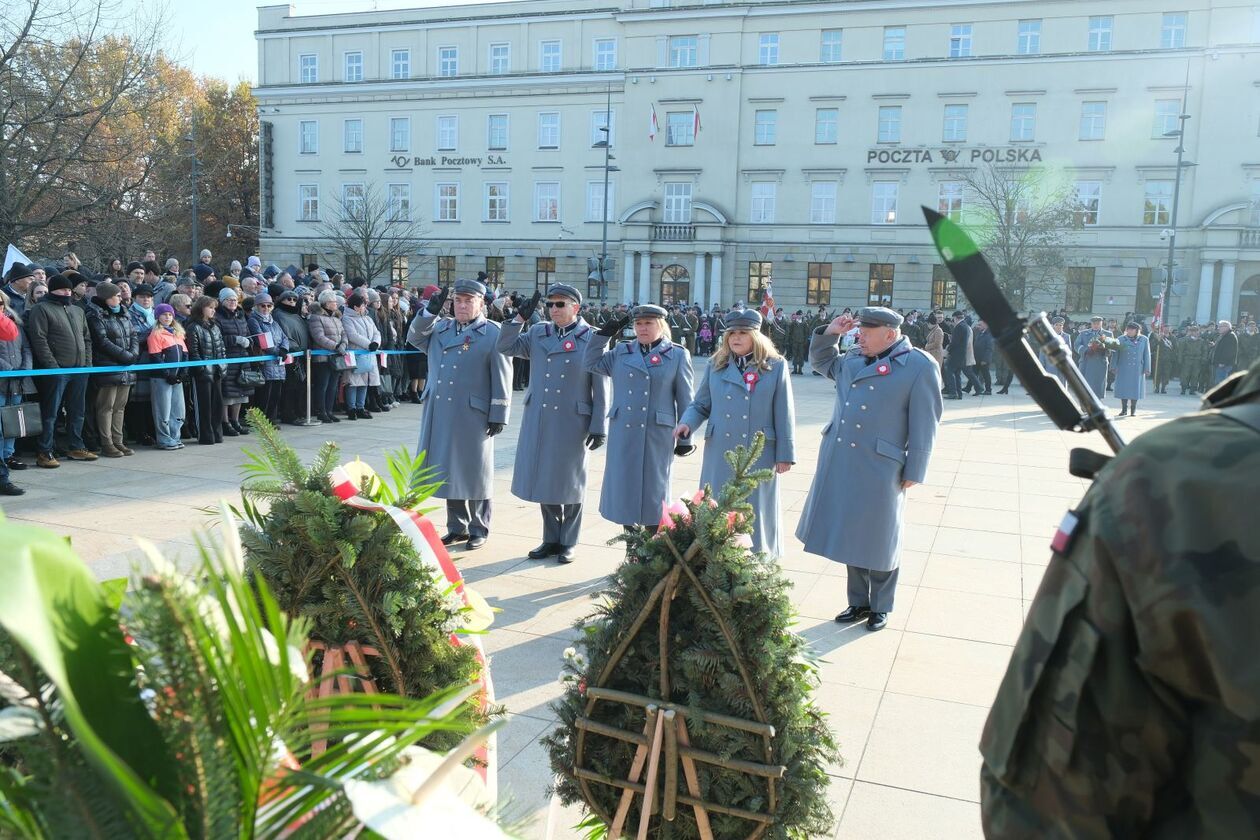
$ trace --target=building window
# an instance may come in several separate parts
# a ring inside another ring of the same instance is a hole
[[[399,221],[403,222],[410,221],[411,215],[411,184],[388,184],[388,217],[390,221]]]
[[[1107,106],[1106,102],[1091,101],[1082,103],[1080,123],[1079,139],[1083,141],[1103,140],[1105,135],[1106,112]]]
[[[942,136],[942,142],[965,142],[967,138],[967,128],[969,108],[968,104],[946,104],[944,108]]]
[[[438,285],[443,286],[447,286],[454,283],[456,272],[456,257],[452,255],[440,256],[437,259]]]
[[[557,40],[546,40],[539,43],[539,68],[541,72],[551,73],[560,71],[562,66],[561,53],[561,42]]]
[[[762,33],[759,38],[759,42],[758,63],[763,66],[771,66],[779,64],[779,33]]]
[[[410,76],[410,49],[395,49],[391,51],[391,79],[408,79]]]
[[[506,43],[496,43],[489,46],[489,73],[495,75],[502,75],[510,72],[510,44]]]
[[[409,117],[395,117],[390,119],[390,151],[395,152],[405,152],[410,150],[411,121]]]
[[[319,221],[319,185],[300,185],[299,190],[299,203],[300,211],[299,220],[304,221]]]
[[[538,114],[538,149],[558,149],[560,145],[560,114],[556,112],[543,112]]]
[[[947,311],[954,311],[957,307],[957,284],[948,268],[943,265],[937,264],[932,267],[931,306],[933,310],[941,309]]]
[[[453,115],[442,115],[436,117],[436,133],[437,147],[439,151],[454,151],[458,146],[458,117]]]
[[[360,183],[347,183],[342,185],[342,219],[359,219],[363,217],[364,209],[364,185]]]
[[[878,112],[877,141],[881,143],[897,143],[901,141],[902,106],[880,106]]]
[[[459,194],[460,188],[458,183],[439,183],[435,185],[436,201],[436,221],[445,222],[455,222],[459,220]]]
[[[408,265],[409,261],[408,256],[396,256],[391,259],[390,278],[391,284],[400,284],[405,285],[408,279],[409,275]]]
[[[343,150],[347,153],[362,153],[363,149],[363,123],[362,119],[345,119],[343,125]]]
[[[348,52],[344,54],[344,81],[349,82],[359,82],[363,80],[363,53],[358,51]]]
[[[320,260],[320,256],[317,254],[310,253],[300,254],[300,259],[298,264],[304,268],[307,266],[314,264],[318,264]]]
[[[1017,53],[1021,55],[1034,55],[1040,53],[1040,42],[1042,22],[1039,18],[1018,21],[1017,48]]]
[[[1161,49],[1170,49],[1183,48],[1186,44],[1187,12],[1167,12],[1163,13],[1160,44]]]
[[[810,224],[834,224],[836,220],[836,211],[838,191],[838,181],[816,181],[811,184]]]
[[[772,261],[750,261],[748,265],[748,274],[747,301],[750,306],[761,302],[762,292],[767,285],[771,282],[773,265]]]
[[[487,149],[491,151],[505,151],[508,147],[509,125],[509,118],[507,114],[490,114],[487,119]]]
[[[604,192],[604,181],[588,181],[587,188],[587,211],[586,220],[592,222],[603,222],[605,213]],[[615,213],[614,199],[615,195],[615,185],[610,181],[608,185],[608,193],[607,212],[610,220]]]
[[[1077,226],[1098,226],[1099,218],[1101,195],[1101,182],[1095,181],[1078,181],[1075,185],[1076,208],[1074,218]]]
[[[693,146],[695,141],[694,125],[695,121],[694,112],[668,112],[666,116],[666,146]]]
[[[832,263],[828,262],[809,262],[807,270],[806,306],[829,306],[831,302]]]
[[[545,294],[546,290],[555,283],[556,263],[555,257],[536,257],[536,290]]]
[[[485,271],[487,276],[486,280],[488,285],[498,288],[503,281],[505,274],[505,257],[501,256],[487,256],[485,259]]]
[[[1091,267],[1069,266],[1066,271],[1066,284],[1065,307],[1066,311],[1073,313],[1093,312],[1095,269]]]
[[[591,111],[590,134],[592,147],[601,147],[606,140],[611,145],[615,145],[615,113],[604,110]]]
[[[962,218],[964,197],[964,185],[960,182],[942,182],[939,187],[938,200],[938,212],[956,222],[960,222]]]
[[[894,265],[886,263],[873,263],[869,265],[868,284],[868,306],[878,306],[891,307],[893,300],[894,272]]]
[[[671,36],[668,42],[669,56],[669,66],[674,68],[695,67],[698,63],[698,36]]]
[[[1134,309],[1138,314],[1153,314],[1157,300],[1162,292],[1162,283],[1155,279],[1155,270],[1151,268],[1138,268]]]
[[[556,182],[535,182],[534,187],[534,202],[535,210],[534,221],[543,222],[559,222],[560,184]]]
[[[687,224],[691,222],[692,182],[665,182],[664,187],[664,200],[663,219],[665,223],[678,224]]]
[[[755,115],[754,145],[775,145],[777,136],[777,110],[756,110]]]
[[[452,77],[457,75],[458,71],[458,48],[453,46],[445,46],[437,48],[437,75],[443,77]]]
[[[1174,186],[1173,181],[1146,181],[1145,186],[1145,192],[1143,216],[1143,225],[1158,226],[1167,226],[1170,222],[1172,197]]]
[[[304,120],[299,122],[299,150],[300,154],[318,154],[318,122],[313,120]]]
[[[617,63],[617,43],[615,39],[596,39],[594,43],[594,70],[599,71],[611,71],[616,69]]]
[[[357,253],[347,253],[343,255],[343,260],[345,271],[345,276],[350,279],[363,275],[363,259],[361,254]]]
[[[299,56],[299,77],[300,83],[307,84],[313,84],[318,82],[318,59],[317,55],[311,54],[304,54]]]
[[[507,182],[485,182],[484,187],[484,219],[488,222],[509,222],[509,186]]]
[[[1013,103],[1011,113],[1011,124],[1010,141],[1015,142],[1023,142],[1035,140],[1036,103]]]
[[[668,266],[662,271],[660,301],[662,305],[669,306],[678,303],[687,303],[690,299],[691,284],[689,272],[682,265],[674,264]]]
[[[836,144],[838,140],[838,108],[820,108],[816,110],[815,139],[815,144]]]
[[[1113,16],[1107,15],[1105,16],[1090,16],[1089,21],[1087,50],[1095,52],[1103,52],[1112,50],[1113,24]]]
[[[899,183],[894,181],[875,181],[872,185],[871,225],[888,225],[895,224],[897,219],[897,211]]]
[[[1163,138],[1179,130],[1180,126],[1181,101],[1177,99],[1162,99],[1155,102],[1155,114],[1152,134],[1153,138]]]
[[[951,32],[949,42],[949,58],[970,57],[972,54],[972,23],[956,24],[951,26]]]
[[[900,61],[905,59],[906,28],[902,26],[886,26],[883,33],[883,50],[882,54],[885,61]]]
[[[821,34],[820,57],[820,63],[839,63],[842,59],[842,30],[836,29],[834,30],[823,30]]]
[[[750,222],[754,224],[766,224],[775,222],[775,211],[777,184],[773,182],[754,182],[751,186]]]

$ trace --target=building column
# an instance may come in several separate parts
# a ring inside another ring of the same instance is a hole
[[[1217,299],[1216,314],[1216,320],[1233,320],[1233,311],[1236,261],[1225,261],[1222,266],[1221,281]]]
[[[634,264],[636,252],[626,249],[623,253],[623,265],[622,302],[628,305],[633,300],[634,286]]]
[[[1200,277],[1195,315],[1195,323],[1202,324],[1210,320],[1212,295],[1214,282],[1215,266],[1215,261],[1205,261],[1201,266]]]
[[[714,303],[722,303],[721,298],[722,270],[722,257],[720,252],[712,254],[712,259],[710,281],[710,292],[708,303],[710,309]]]
[[[650,252],[644,252],[640,254],[639,281],[637,300],[640,305],[651,302],[650,293]]]
[[[706,291],[705,284],[706,280],[705,265],[707,254],[702,252],[697,254],[695,260],[695,271],[692,279],[693,299],[700,307],[703,312],[705,309],[705,299]]]

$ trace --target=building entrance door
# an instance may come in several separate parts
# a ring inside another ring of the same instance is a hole
[[[1260,275],[1254,275],[1243,284],[1240,290],[1238,303],[1239,323],[1243,322],[1247,317],[1254,318],[1260,318]]]
[[[669,306],[675,303],[685,303],[691,301],[690,288],[690,275],[686,268],[677,264],[668,265],[662,272],[660,283],[660,305]]]

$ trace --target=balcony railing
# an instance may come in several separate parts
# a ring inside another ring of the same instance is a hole
[[[693,224],[657,224],[652,226],[652,241],[669,241],[684,242],[695,241],[695,229]]]
[[[1260,228],[1247,228],[1239,231],[1239,247],[1252,249],[1256,248],[1260,248]]]

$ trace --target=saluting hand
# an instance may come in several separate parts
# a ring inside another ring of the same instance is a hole
[[[536,309],[541,297],[541,292],[535,291],[532,297],[517,308],[517,318],[523,323],[527,323]]]
[[[426,308],[430,315],[439,315],[449,295],[449,285],[441,288],[438,292],[434,293],[427,303]]]
[[[630,323],[631,319],[628,315],[618,319],[614,319],[609,321],[596,332],[597,335],[608,337],[612,337],[618,335]]]
[[[855,323],[854,318],[848,315],[840,315],[832,321],[825,330],[825,334],[842,336],[848,333],[853,327]]]

